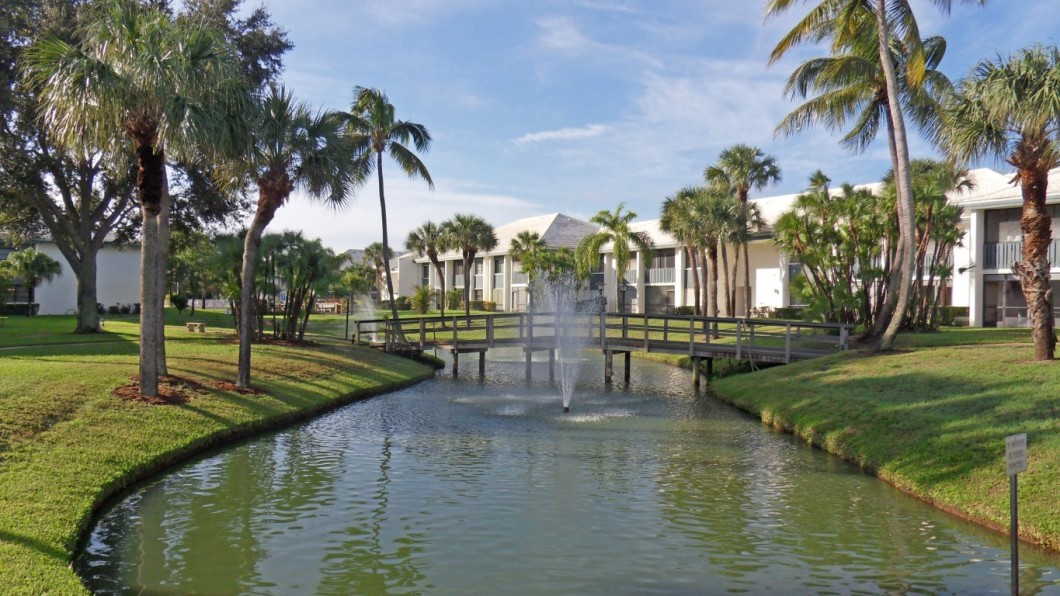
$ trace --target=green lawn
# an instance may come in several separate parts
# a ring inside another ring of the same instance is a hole
[[[856,351],[714,381],[713,391],[721,398],[760,416],[764,422],[794,432],[808,441],[859,465],[890,483],[939,506],[994,528],[1007,528],[1009,507],[1008,484],[1004,463],[1004,436],[1028,432],[1030,469],[1020,476],[1021,537],[1048,548],[1060,550],[1060,389],[1060,362],[1034,363],[1029,330],[963,329],[931,334],[901,335],[894,353],[879,355]]]
[[[68,566],[79,537],[87,528],[93,512],[106,497],[177,459],[242,434],[293,420],[357,397],[392,388],[432,374],[426,366],[338,342],[309,347],[255,346],[254,383],[266,393],[251,396],[217,388],[215,382],[235,379],[237,346],[230,332],[219,329],[225,315],[197,312],[194,320],[208,322],[207,334],[189,333],[182,324],[189,316],[170,313],[167,348],[170,372],[189,381],[184,390],[192,399],[182,406],[158,406],[122,401],[112,395],[113,389],[130,383],[137,367],[136,321],[131,318],[108,318],[104,334],[84,336],[71,335],[72,317],[36,317],[28,321],[6,320],[2,332],[7,345],[39,344],[33,347],[0,349],[0,593],[84,593],[83,587]]]

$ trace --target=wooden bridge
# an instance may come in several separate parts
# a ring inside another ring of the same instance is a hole
[[[624,355],[624,379],[628,384],[630,372],[630,353],[636,351],[684,355],[693,359],[693,381],[698,387],[700,362],[706,360],[708,378],[712,373],[714,358],[731,358],[766,363],[785,363],[817,357],[847,349],[852,325],[749,318],[731,318],[615,313],[498,313],[485,315],[434,317],[402,319],[400,334],[390,319],[356,321],[353,342],[376,345],[389,351],[411,348],[448,350],[453,357],[453,376],[459,375],[460,354],[479,354],[479,375],[485,374],[485,354],[490,348],[506,346],[523,348],[526,359],[526,378],[530,381],[532,353],[545,351],[549,352],[550,378],[554,378],[554,366],[557,350],[563,347],[601,348],[605,356],[605,382],[612,381],[614,354]]]

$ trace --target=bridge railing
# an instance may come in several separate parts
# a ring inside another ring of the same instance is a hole
[[[686,344],[690,355],[707,344],[720,344],[739,359],[753,353],[770,353],[786,362],[796,358],[848,349],[852,325],[749,318],[702,317],[673,315],[650,315],[626,313],[579,313],[559,315],[546,313],[505,313],[413,318],[400,320],[405,344],[467,346],[492,347],[499,339],[509,343],[528,343],[557,337],[580,338],[588,345],[633,347],[645,350],[666,349],[672,351]],[[361,343],[373,341],[367,334],[372,329],[383,329],[383,338],[376,332],[375,342],[385,343],[388,349],[399,341],[393,323],[387,319],[356,321],[354,340]]]

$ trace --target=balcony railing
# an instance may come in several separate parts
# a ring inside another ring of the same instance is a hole
[[[500,273],[496,273],[492,276],[494,277],[493,282],[493,288],[497,289],[498,288],[504,288],[504,273],[502,272]]]
[[[636,285],[638,282],[638,271],[635,269],[626,270],[625,279],[628,285]]]
[[[484,290],[484,274],[475,274],[473,277],[473,288],[477,290]]]
[[[452,289],[460,289],[464,288],[464,276],[461,274],[455,276],[452,285]]]
[[[1022,242],[984,243],[984,270],[1006,270],[1011,269],[1012,264],[1022,259]],[[1060,239],[1052,239],[1047,252],[1047,257],[1052,267],[1058,267],[1058,255],[1060,255]]]
[[[528,285],[528,275],[523,272],[512,272],[511,279],[512,285]]]
[[[646,283],[649,284],[674,284],[676,277],[674,268],[655,268],[647,270]]]

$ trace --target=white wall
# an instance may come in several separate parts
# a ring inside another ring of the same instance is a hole
[[[136,303],[140,301],[140,254],[138,245],[121,247],[106,246],[100,250],[97,256],[97,301],[105,306]],[[73,314],[76,310],[77,293],[76,288],[76,275],[54,243],[45,242],[36,245],[36,249],[59,262],[62,266],[62,274],[51,281],[40,284],[36,289],[35,298],[40,305],[39,315]]]

